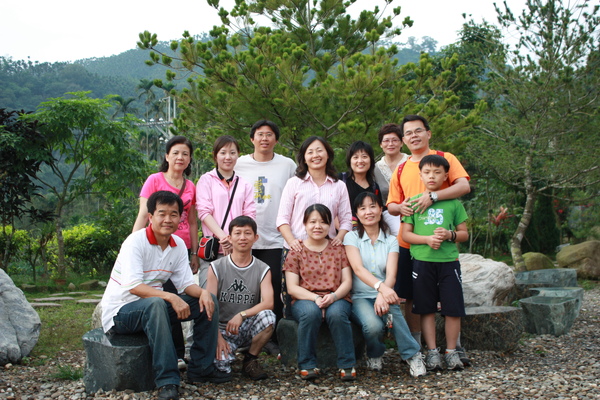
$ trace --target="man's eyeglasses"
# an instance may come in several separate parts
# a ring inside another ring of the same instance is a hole
[[[261,139],[265,138],[270,139],[274,137],[274,134],[272,133],[256,133],[255,135],[260,139]]]
[[[418,128],[413,131],[405,131],[404,134],[405,137],[409,137],[414,135],[418,135],[422,133],[427,131],[427,129],[422,128]]]

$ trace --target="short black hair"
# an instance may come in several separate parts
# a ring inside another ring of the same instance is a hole
[[[398,139],[402,141],[403,135],[403,131],[402,127],[398,124],[394,123],[390,123],[383,125],[380,129],[378,133],[378,141],[381,146],[381,144],[384,136],[388,134],[393,134],[397,135]]]
[[[230,222],[229,227],[229,232],[231,233],[235,227],[243,227],[250,226],[256,236],[257,232],[257,225],[255,221],[255,220],[250,217],[241,215],[235,218]]]
[[[351,162],[352,158],[356,153],[361,152],[365,152],[369,156],[370,160],[370,164],[366,176],[369,185],[373,185],[375,178],[374,179],[375,163],[375,159],[373,147],[368,143],[360,140],[352,143],[347,151],[346,158],[346,162],[348,169],[348,177],[354,179],[354,173],[351,166]]]
[[[419,115],[415,115],[409,114],[410,115],[406,115],[403,119],[402,126],[402,131],[404,135],[404,124],[407,122],[417,121],[421,121],[423,123],[424,127],[428,132],[430,129],[427,119]]]
[[[443,167],[445,171],[445,172],[449,172],[449,170],[450,166],[448,161],[443,156],[435,154],[431,155],[428,155],[422,158],[422,159],[419,164],[419,169],[422,170],[422,168],[426,165],[431,165],[435,167]]]
[[[157,205],[160,204],[172,205],[176,203],[178,204],[179,212],[180,216],[183,212],[183,203],[180,197],[176,194],[172,192],[168,191],[158,191],[151,194],[147,202],[147,208],[149,213],[153,215],[156,210]]]
[[[370,199],[374,203],[378,205],[383,211],[384,206],[380,197],[375,194],[371,192],[364,191],[358,194],[354,201],[353,208],[354,215],[356,215],[358,209],[363,203],[366,199]],[[380,217],[379,226],[380,230],[384,231],[384,236],[387,236],[390,232],[389,225],[384,221],[383,212]],[[357,220],[357,224],[356,228],[359,238],[363,238],[365,229],[362,223],[358,217]]]
[[[262,119],[253,124],[251,128],[250,134],[250,138],[253,139],[254,137],[255,131],[259,128],[263,126],[268,126],[274,133],[276,137],[276,140],[279,141],[280,133],[279,127],[273,122],[269,120],[263,119]]]
[[[229,135],[224,135],[217,138],[213,146],[213,159],[216,165],[217,161],[217,155],[222,148],[230,144],[234,144],[236,148],[238,153],[240,152],[240,147],[238,141],[233,136]]]

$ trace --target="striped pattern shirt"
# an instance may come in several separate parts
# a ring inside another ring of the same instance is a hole
[[[349,198],[345,183],[341,180],[335,181],[328,176],[323,184],[319,186],[315,183],[309,173],[302,179],[297,177],[293,177],[289,179],[283,191],[276,222],[278,228],[282,225],[289,224],[293,235],[297,239],[306,239],[307,235],[303,222],[304,214],[305,210],[310,206],[317,203],[327,206],[331,211],[333,220],[337,217],[340,225],[340,229],[344,229],[348,231],[352,231],[352,216]],[[329,232],[329,237],[333,239],[336,235],[335,224],[332,222]],[[289,248],[288,244],[284,242],[284,247]]]

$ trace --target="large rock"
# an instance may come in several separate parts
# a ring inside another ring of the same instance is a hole
[[[579,316],[579,312],[583,303],[584,293],[583,288],[577,287],[540,287],[538,288],[531,288],[530,292],[534,295],[552,297],[570,297],[576,299],[576,312],[575,317]]]
[[[87,332],[83,337],[83,342],[86,353],[86,362],[83,380],[87,393],[94,393],[101,389],[106,392],[113,390],[120,391],[131,389],[136,392],[152,390],[155,386],[152,365],[152,359],[147,337],[143,333],[131,335],[106,335],[100,327]]]
[[[584,279],[591,279],[596,280],[600,279],[600,241],[595,240],[564,247],[556,256],[559,268],[571,268],[576,270],[579,278]]]
[[[466,307],[493,306],[500,306],[505,303],[509,294],[514,287],[515,279],[514,272],[509,266],[504,263],[484,258],[476,254],[461,254],[459,259],[461,266],[463,293]]]
[[[17,363],[21,361],[23,357],[28,356],[38,341],[41,327],[41,321],[38,314],[29,303],[21,290],[15,286],[13,281],[4,271],[0,269],[0,365],[2,366],[8,363]]]
[[[524,321],[522,308],[514,307],[508,307],[502,306],[492,307],[485,306],[481,307],[466,307],[466,316],[461,319],[461,344],[468,350],[486,350],[507,353],[515,351],[518,349],[520,339],[524,330]],[[437,345],[442,348],[446,348],[445,337],[445,318],[438,314],[436,316],[436,333]]]
[[[515,275],[515,288],[512,295],[512,300],[517,300],[529,297],[535,294],[531,290],[535,288],[546,287],[577,287],[577,271],[573,269],[556,268],[554,269],[548,269],[532,271],[520,272]]]
[[[93,312],[92,316],[91,327],[92,329],[101,328],[102,326],[102,307],[101,303],[98,303]]]
[[[287,366],[297,367],[297,358],[298,324],[295,320],[285,318],[280,320],[277,325],[276,332],[281,354],[281,363]],[[327,368],[336,367],[337,363],[337,355],[335,348],[327,323],[323,323],[320,328],[317,339],[317,347],[316,351],[317,357],[317,363],[319,368]],[[352,329],[355,353],[357,362],[362,358],[365,347],[365,341],[360,327],[352,322]]]
[[[544,269],[550,269],[555,268],[555,266],[551,259],[542,253],[534,252],[529,252],[522,255],[526,266],[526,270],[529,271]]]
[[[563,335],[568,333],[576,317],[577,309],[577,300],[572,297],[562,297],[534,296],[529,298],[521,299],[519,302],[523,310],[525,318],[525,328],[527,332],[535,334],[551,334],[557,336]]]

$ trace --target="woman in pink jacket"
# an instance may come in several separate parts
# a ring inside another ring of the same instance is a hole
[[[216,168],[202,175],[196,184],[196,208],[202,227],[203,236],[215,236],[220,242],[219,257],[230,254],[232,249],[228,228],[229,222],[240,215],[248,216],[254,219],[257,215],[254,200],[254,191],[252,185],[235,174],[234,168],[239,156],[239,145],[236,139],[226,134],[216,139],[213,148],[213,156]],[[200,259],[200,269],[198,275],[199,285],[204,288],[206,284],[207,274],[209,263]],[[225,215],[236,182],[238,182],[229,213]],[[225,219],[225,225],[221,227]]]

